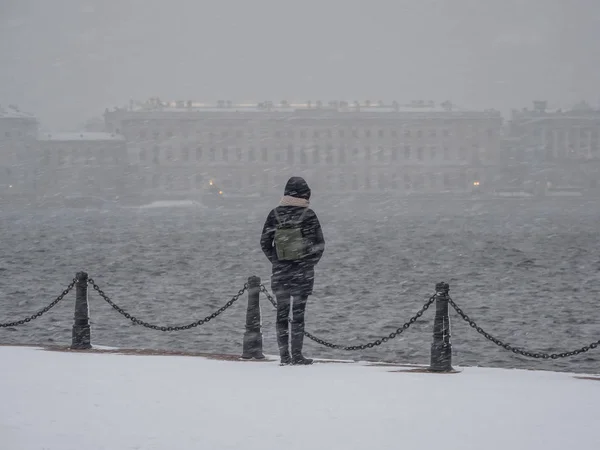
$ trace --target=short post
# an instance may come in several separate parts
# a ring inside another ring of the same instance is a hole
[[[441,282],[436,285],[436,311],[433,330],[433,343],[431,349],[431,360],[429,370],[433,372],[450,372],[454,370],[452,367],[452,347],[450,338],[449,301],[449,284]]]
[[[88,274],[84,272],[80,272],[76,274],[76,295],[74,321],[72,336],[72,342],[71,349],[79,350],[80,349],[91,349],[91,335],[89,321],[88,288]]]
[[[243,341],[243,350],[242,359],[265,359],[262,348],[263,342],[261,328],[260,293],[261,278],[254,276],[248,278],[248,302],[246,318],[246,329]]]

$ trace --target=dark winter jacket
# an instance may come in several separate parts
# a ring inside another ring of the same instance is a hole
[[[272,264],[272,288],[275,293],[281,289],[290,290],[293,295],[311,295],[314,283],[314,268],[324,253],[325,243],[320,223],[313,210],[296,206],[279,206],[269,213],[264,225],[261,238],[261,248]],[[278,222],[275,213],[275,209],[282,223],[298,220],[301,215],[305,212],[300,228],[303,236],[309,244],[309,254],[301,260],[295,261],[279,261],[274,245],[274,237]]]

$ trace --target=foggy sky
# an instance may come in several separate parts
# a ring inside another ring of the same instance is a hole
[[[449,99],[459,106],[478,108],[495,107],[505,113],[512,107],[528,106],[533,99],[548,99],[553,106],[566,107],[585,98],[596,106],[600,97],[600,0],[295,0],[0,0],[0,105],[14,103],[38,116],[46,128],[72,128],[92,117],[101,115],[105,108],[126,104],[131,97],[140,101],[156,95],[165,100],[245,101],[280,100],[397,100],[401,102],[417,99],[441,101]]]

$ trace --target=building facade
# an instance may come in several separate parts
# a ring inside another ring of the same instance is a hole
[[[125,193],[125,174],[128,162],[126,143],[124,138],[113,133],[95,132],[82,132],[80,133],[47,133],[39,135],[35,160],[32,166],[34,175],[28,184],[33,190],[33,194],[38,198],[42,197],[95,196],[107,199],[114,199]]]
[[[585,188],[597,188],[600,180],[600,110],[592,108],[584,102],[569,110],[548,110],[546,101],[536,101],[533,108],[512,112],[508,135],[502,154],[502,163],[506,170],[518,175],[517,180],[526,182],[528,181],[548,187],[559,186],[569,186]]]
[[[29,175],[31,168],[31,158],[37,144],[38,122],[34,116],[23,112],[13,105],[3,109],[0,105],[0,197],[11,195],[21,191],[23,187],[22,180]]]
[[[414,102],[408,105],[373,103],[322,102],[241,104],[226,102],[210,105],[188,102],[164,102],[153,98],[145,103],[104,112],[107,131],[124,135],[128,145],[130,189],[180,193],[202,190],[210,180],[216,180],[227,193],[254,194],[280,189],[291,174],[302,174],[317,189],[333,193],[358,193],[469,192],[475,184],[483,187],[500,161],[501,114],[496,111],[458,111],[448,103],[438,106],[430,102]]]

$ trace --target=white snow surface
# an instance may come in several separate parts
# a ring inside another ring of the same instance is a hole
[[[322,449],[327,450],[408,449],[547,450],[558,449],[591,450],[600,448],[600,381],[575,378],[574,374],[500,369],[465,368],[456,374],[440,374],[397,372],[406,368],[360,364],[329,363],[303,367],[281,367],[275,362],[220,361],[188,356],[149,356],[45,351],[41,349],[21,347],[0,347],[3,368],[0,372],[0,449],[5,450],[170,450],[203,449],[293,450]]]

